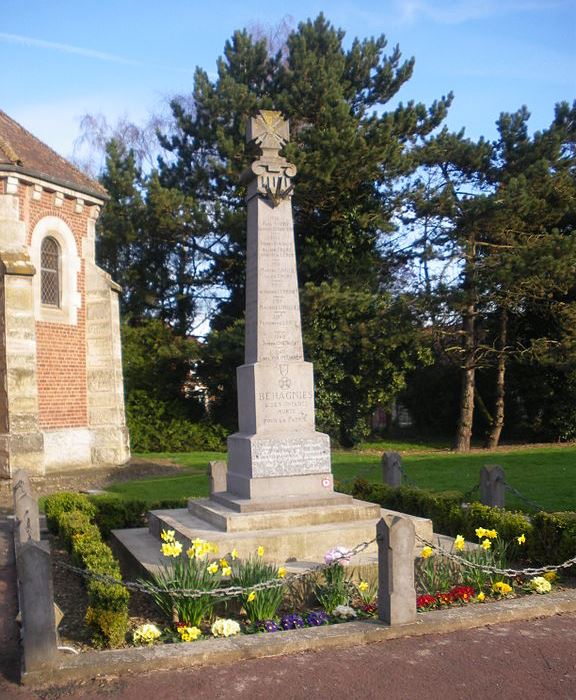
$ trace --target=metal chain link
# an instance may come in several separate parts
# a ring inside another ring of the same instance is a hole
[[[188,589],[170,589],[158,587],[151,583],[146,583],[118,580],[111,576],[88,571],[63,562],[54,561],[54,565],[78,574],[86,578],[92,578],[105,583],[124,586],[128,590],[141,592],[149,595],[160,594],[178,595],[187,598],[195,599],[206,596],[215,597],[235,597],[247,593],[286,586],[297,580],[317,573],[327,568],[329,564],[319,564],[301,572],[290,574],[284,578],[275,578],[246,587],[234,586],[218,588],[210,590]],[[352,549],[334,558],[333,563],[336,563],[342,559],[348,560],[362,552],[375,542],[376,538],[363,542],[357,545]]]
[[[529,505],[537,511],[542,511],[547,512],[541,506],[525,496],[519,491],[514,487],[504,480],[505,489],[513,493],[517,497]]]
[[[558,569],[567,568],[576,564],[576,556],[558,565],[548,565],[538,568],[528,568],[520,570],[514,569],[503,569],[493,566],[472,562],[424,539],[416,534],[416,538],[424,545],[429,547],[438,552],[443,556],[456,562],[465,567],[481,570],[488,573],[494,573],[505,576],[509,578],[514,578],[517,576],[536,576],[540,574],[558,570]]]
[[[418,488],[417,484],[409,477],[401,463],[400,462],[399,467],[400,471],[402,475],[404,481],[410,486],[412,486]]]
[[[470,497],[474,493],[480,488],[480,483],[478,482],[470,489],[463,494],[462,500],[463,502],[467,502]]]

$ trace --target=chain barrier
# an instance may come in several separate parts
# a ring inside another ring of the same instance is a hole
[[[92,578],[107,584],[124,586],[128,590],[144,593],[149,595],[160,594],[176,595],[192,599],[208,596],[213,597],[233,597],[252,592],[286,586],[298,580],[319,572],[327,568],[329,564],[320,564],[300,572],[290,574],[283,578],[275,578],[246,587],[236,586],[217,588],[210,590],[167,588],[161,588],[151,583],[119,580],[111,576],[88,571],[84,569],[59,561],[54,561],[54,565],[87,578]],[[332,563],[336,563],[342,559],[348,560],[364,551],[375,542],[376,538],[357,545],[352,549],[334,558]]]
[[[517,489],[504,480],[504,485],[506,490],[514,494],[518,498],[522,501],[529,505],[533,508],[538,512],[542,511],[546,512],[544,508],[543,508],[538,504],[525,496]]]
[[[510,568],[504,569],[494,566],[472,562],[465,558],[446,550],[440,546],[430,542],[422,538],[416,534],[416,537],[423,545],[431,548],[443,556],[456,562],[462,566],[483,571],[487,573],[493,573],[511,578],[519,576],[534,576],[564,568],[568,568],[576,563],[576,556],[558,565],[548,565],[537,568],[528,568],[519,570]]]
[[[480,483],[478,482],[470,489],[463,494],[462,501],[464,502],[468,502],[468,500],[474,493],[480,489]]]
[[[402,475],[403,480],[410,486],[414,487],[419,488],[415,482],[409,477],[401,463],[400,465],[399,463],[399,469]]]

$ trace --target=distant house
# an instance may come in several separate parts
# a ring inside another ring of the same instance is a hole
[[[0,476],[9,478],[16,468],[25,468],[37,473],[106,464],[123,464],[129,457],[129,444],[125,421],[119,323],[118,286],[95,262],[95,223],[108,194],[98,182],[91,180],[0,110]]]

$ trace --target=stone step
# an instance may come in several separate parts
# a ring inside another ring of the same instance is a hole
[[[376,517],[357,520],[344,520],[328,522],[309,523],[294,525],[289,522],[282,527],[229,531],[222,531],[215,525],[191,513],[186,509],[178,509],[151,511],[149,515],[149,532],[156,538],[158,549],[160,545],[160,534],[162,530],[174,530],[177,538],[186,549],[192,539],[199,538],[215,543],[223,555],[235,548],[241,557],[246,557],[256,552],[259,546],[265,547],[265,558],[273,561],[284,562],[292,559],[310,561],[321,561],[328,550],[336,546],[343,546],[351,549],[363,542],[372,540],[375,536],[377,522],[383,515],[404,515],[377,507]],[[430,520],[411,516],[403,516],[412,519],[419,537],[429,540],[432,536],[432,524]],[[415,554],[421,550],[421,543],[416,539]],[[376,543],[372,543],[368,551],[376,552]]]
[[[330,505],[312,508],[304,507],[281,510],[272,509],[265,511],[241,513],[211,499],[190,499],[188,509],[192,516],[196,516],[224,532],[242,532],[303,526],[311,526],[327,523],[332,523],[367,520],[378,518],[380,510],[378,505],[353,499],[350,503]]]

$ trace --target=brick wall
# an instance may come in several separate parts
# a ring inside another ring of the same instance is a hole
[[[83,303],[78,310],[77,325],[71,325],[36,321],[38,399],[39,403],[39,424],[41,429],[50,429],[88,426],[86,360],[85,305],[85,283],[84,262],[82,262],[77,288]],[[55,196],[53,192],[42,191],[40,199],[32,199],[33,186],[19,186],[21,219],[25,220],[29,245],[32,232],[40,219],[46,216],[60,217],[71,230],[75,238],[78,254],[82,255],[82,238],[86,236],[89,207],[85,205],[82,212],[76,212],[76,200],[65,196],[60,207],[54,206]]]

